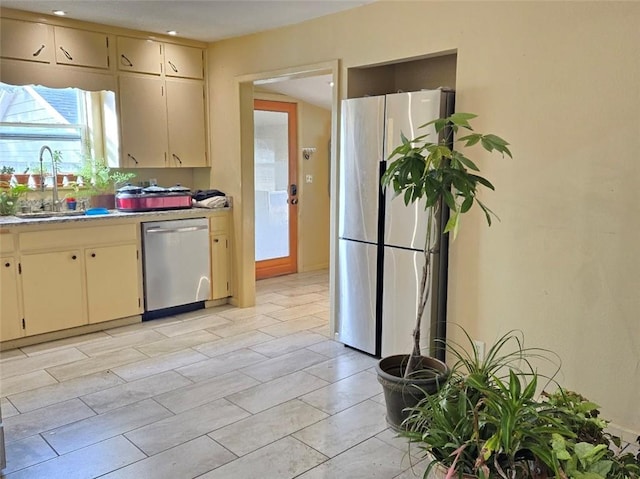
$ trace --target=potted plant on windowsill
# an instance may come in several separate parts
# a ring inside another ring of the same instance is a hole
[[[0,181],[0,216],[14,215],[17,211],[20,199],[25,196],[29,190],[26,185],[18,184],[13,184],[9,182]]]
[[[381,180],[383,187],[391,187],[396,196],[402,196],[406,205],[424,199],[427,230],[423,249],[424,263],[418,296],[417,312],[413,334],[413,348],[410,354],[381,359],[377,366],[378,378],[383,387],[387,408],[387,420],[393,428],[400,429],[402,420],[408,415],[403,410],[414,405],[426,393],[433,392],[446,377],[447,369],[445,364],[433,358],[424,358],[421,349],[421,327],[425,309],[428,303],[433,273],[433,258],[438,252],[440,228],[444,234],[452,233],[455,238],[459,228],[461,216],[470,210],[475,202],[481,207],[490,226],[492,213],[476,196],[480,187],[495,189],[488,180],[480,176],[478,167],[465,153],[468,147],[479,146],[489,152],[497,152],[512,157],[507,142],[497,135],[476,133],[468,122],[477,116],[469,113],[455,113],[448,117],[432,121],[420,127],[435,130],[435,138],[426,134],[409,141],[402,133],[402,143],[389,155],[390,165]],[[446,225],[438,225],[439,212],[445,207],[449,208],[451,214]],[[466,133],[454,141],[452,136],[461,130]]]
[[[466,477],[511,479],[515,478],[610,479],[638,478],[640,473],[640,454],[636,456],[622,448],[620,438],[606,432],[607,422],[599,417],[598,406],[577,393],[565,390],[553,380],[560,368],[555,353],[537,348],[525,348],[522,333],[511,331],[499,338],[482,358],[470,336],[464,331],[468,344],[464,345],[448,340],[445,346],[456,360],[448,382],[432,395],[425,396],[411,412],[406,422],[407,428],[399,433],[426,453],[428,463],[423,477]],[[555,373],[548,378],[538,373],[535,366],[544,363],[552,363]],[[536,394],[539,386],[558,388],[553,394]]]
[[[90,158],[85,160],[77,173],[77,177],[82,177],[86,189],[86,193],[90,195],[91,206],[95,208],[104,208],[111,209],[115,208],[115,193],[117,186],[125,183],[136,176],[134,173],[126,173],[114,170],[107,163],[104,159],[94,159]]]

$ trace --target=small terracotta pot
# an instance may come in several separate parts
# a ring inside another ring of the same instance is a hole
[[[115,209],[115,194],[101,194],[99,195],[94,195],[90,197],[90,204],[92,208],[104,208],[112,210]]]

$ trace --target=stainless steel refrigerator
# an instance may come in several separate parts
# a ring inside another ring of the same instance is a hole
[[[423,202],[405,206],[401,198],[394,198],[392,190],[386,193],[380,188],[380,178],[386,168],[388,154],[401,142],[401,131],[409,139],[428,133],[435,139],[435,129],[418,128],[424,124],[453,112],[454,92],[449,90],[425,90],[417,92],[401,93],[344,100],[342,107],[339,195],[338,252],[336,311],[336,327],[337,339],[347,345],[375,356],[410,353],[412,343],[412,332],[415,322],[419,284],[424,260],[422,252],[427,220]],[[429,348],[436,337],[444,337],[446,296],[446,240],[440,243],[440,254],[434,266],[435,273],[431,286],[431,302],[424,313],[422,342],[425,354],[437,355]]]

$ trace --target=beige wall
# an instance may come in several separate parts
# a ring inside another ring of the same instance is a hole
[[[251,245],[252,221],[243,215],[243,186],[240,165],[241,145],[239,99],[242,95],[238,77],[340,59],[342,80],[347,68],[448,51],[457,51],[457,110],[479,113],[478,129],[502,135],[513,144],[514,161],[479,158],[485,175],[495,183],[496,191],[482,197],[502,220],[489,229],[477,211],[464,218],[461,234],[452,246],[449,281],[449,320],[464,325],[475,338],[489,342],[512,327],[524,330],[528,344],[553,349],[563,360],[562,382],[566,387],[578,390],[603,406],[603,414],[628,430],[640,432],[640,253],[640,203],[637,199],[637,186],[640,175],[640,88],[640,4],[632,2],[381,2],[291,27],[213,44],[208,50],[211,109],[212,179],[240,200],[235,202],[237,245]],[[252,270],[245,266],[241,280],[249,286]],[[344,98],[347,85],[341,80],[340,91]]]
[[[300,126],[299,135],[299,151],[303,148],[317,148],[308,160],[301,157],[299,161],[300,194],[299,213],[299,271],[303,272],[321,269],[329,267],[329,225],[330,221],[329,214],[329,146],[331,126],[331,111],[306,103],[301,103],[298,110]],[[307,183],[306,179],[307,175],[312,175],[312,183]]]

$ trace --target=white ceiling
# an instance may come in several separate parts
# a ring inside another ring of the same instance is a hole
[[[300,99],[306,102],[328,110],[332,109],[332,76],[329,74],[325,75],[321,75],[301,78],[291,79],[264,84],[259,84],[258,89],[265,90],[286,95],[290,97]]]
[[[55,10],[65,10],[68,18],[166,35],[167,30],[176,30],[178,37],[208,42],[254,33],[293,24],[371,3],[376,0],[90,0],[0,0],[2,7],[50,15]],[[327,109],[331,109],[331,76],[324,75],[305,78],[294,79],[261,85],[260,88],[290,96]]]
[[[51,15],[53,10],[65,10],[68,18],[162,34],[174,29],[180,37],[207,42],[254,33],[293,24],[371,3],[375,0],[1,0],[2,7]]]

